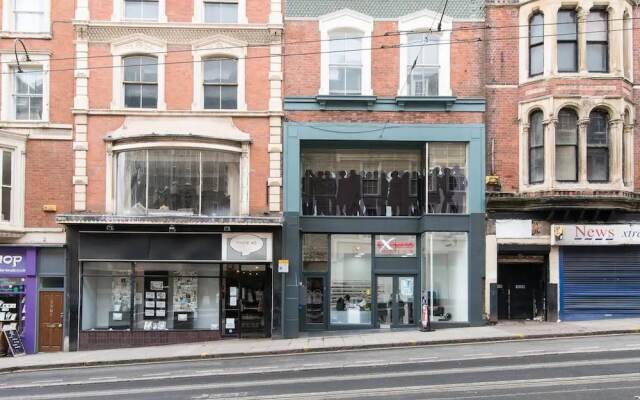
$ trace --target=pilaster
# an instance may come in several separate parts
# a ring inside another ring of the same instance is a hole
[[[84,24],[75,26],[75,32],[76,36],[75,45],[75,69],[74,73],[75,81],[74,109],[77,111],[74,117],[74,139],[73,143],[74,157],[74,171],[72,182],[74,189],[74,211],[85,211],[87,207],[86,204],[86,197],[88,181],[87,168],[88,136],[88,120],[87,113],[89,108],[88,89],[89,72],[88,67],[88,48],[87,25]],[[87,0],[78,0],[76,11],[76,18],[87,21],[89,17]]]
[[[587,177],[587,131],[589,124],[589,118],[580,119],[578,123],[578,135],[579,151],[578,174],[578,180],[580,184],[588,184]]]

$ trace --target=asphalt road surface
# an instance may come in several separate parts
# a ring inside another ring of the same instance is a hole
[[[211,399],[453,399],[583,400],[640,400],[640,335],[615,335],[611,336],[472,344],[304,354],[297,355],[239,358],[101,367],[89,367],[17,372],[0,375],[0,399],[116,399],[120,400],[139,399],[157,400],[172,399],[204,400]]]

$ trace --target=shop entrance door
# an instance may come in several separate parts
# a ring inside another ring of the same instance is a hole
[[[243,265],[225,264],[224,269],[224,297],[222,313],[222,324],[225,336],[232,336],[244,338],[255,337],[266,337],[268,333],[265,318],[269,308],[266,283],[268,268],[264,265]]]
[[[395,327],[410,326],[415,324],[415,314],[414,310],[415,298],[415,277],[402,275],[378,275],[376,281],[377,309],[377,323],[380,328],[390,328]]]
[[[55,352],[62,351],[63,329],[63,310],[64,292],[40,292],[39,303],[39,352]]]
[[[306,276],[305,281],[306,295],[303,318],[305,330],[325,330],[327,321],[326,319],[325,294],[327,292],[325,282],[325,278],[322,274],[315,276]]]

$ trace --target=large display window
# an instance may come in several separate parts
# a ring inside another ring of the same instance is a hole
[[[441,322],[468,322],[469,317],[468,302],[468,240],[467,233],[457,233],[436,232],[423,234],[423,249],[422,294],[429,299],[432,321]]]
[[[372,235],[331,235],[331,283],[330,320],[332,325],[370,325],[372,312]]]
[[[83,264],[82,289],[82,330],[120,329],[129,330],[219,330],[220,313],[220,264],[148,263],[88,262]]]

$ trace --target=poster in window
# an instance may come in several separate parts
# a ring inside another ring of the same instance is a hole
[[[145,308],[155,308],[155,302],[153,301],[146,301],[145,304]]]
[[[145,317],[154,317],[155,315],[155,310],[151,309],[145,309]]]
[[[174,277],[173,307],[174,312],[193,312],[197,310],[197,293],[198,277]]]
[[[145,292],[145,298],[148,299],[152,299],[152,300],[156,298],[156,293],[154,292]]]
[[[157,292],[156,294],[156,298],[160,300],[165,300],[166,298],[166,293],[164,292]]]
[[[118,311],[126,312],[130,309],[131,295],[131,282],[129,277],[117,277],[112,280],[112,304],[113,310]]]
[[[165,317],[166,315],[166,311],[163,309],[157,309],[155,312],[155,316],[158,317]]]
[[[150,281],[150,289],[154,291],[160,291],[164,289],[164,286],[163,281]]]
[[[156,301],[156,308],[161,309],[165,309],[166,307],[166,302],[164,301]]]

